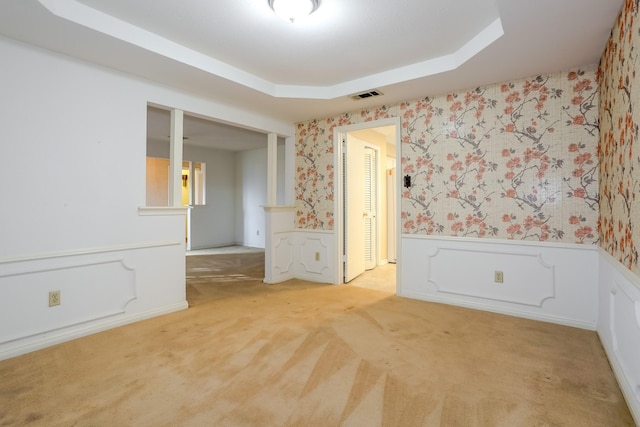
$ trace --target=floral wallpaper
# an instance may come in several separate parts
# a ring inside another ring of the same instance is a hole
[[[598,93],[595,70],[588,69],[535,77],[434,97],[429,97],[327,119],[299,123],[297,129],[297,228],[333,229],[333,129],[338,126],[400,115],[402,122],[402,169],[398,175],[411,177],[412,187],[402,189],[402,233],[413,234],[564,242],[593,244],[597,241],[598,197]]]
[[[599,70],[600,88],[600,115],[601,119],[599,159],[600,163],[600,246],[635,273],[640,275],[639,253],[640,235],[640,149],[638,123],[640,123],[640,110],[635,108],[635,102],[640,99],[640,83],[635,73],[640,70],[640,57],[638,53],[640,46],[640,26],[638,22],[639,5],[637,0],[626,0],[622,11],[613,29],[611,37],[602,57]]]
[[[297,124],[296,139],[296,227],[307,229],[332,230],[334,224],[333,211],[334,191],[333,132],[336,127],[397,116],[398,107],[392,108],[383,106],[373,110],[362,111],[356,114],[348,113],[337,117],[320,120],[314,120]]]

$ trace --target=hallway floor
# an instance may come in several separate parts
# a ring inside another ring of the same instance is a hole
[[[352,280],[348,285],[383,291],[395,294],[396,292],[396,264],[389,263],[370,270],[366,271],[361,275]]]

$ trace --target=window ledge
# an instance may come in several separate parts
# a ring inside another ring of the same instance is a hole
[[[138,207],[138,214],[141,216],[157,216],[180,215],[186,215],[187,211],[190,207],[148,207]]]
[[[265,212],[283,212],[294,211],[296,208],[296,206],[263,206]]]

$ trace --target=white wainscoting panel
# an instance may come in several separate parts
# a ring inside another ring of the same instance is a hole
[[[30,263],[20,263],[23,271],[14,271],[0,274],[0,294],[5,295],[12,294],[11,300],[0,299],[0,342],[4,343],[57,329],[121,314],[125,312],[127,304],[136,298],[135,272],[125,264],[123,259],[87,261],[80,259],[70,265],[68,259],[34,261]],[[48,307],[48,293],[55,290],[60,290],[61,305]]]
[[[184,242],[173,242],[133,245],[125,247],[99,248],[63,253],[40,254],[9,260],[0,260],[0,322],[0,360],[15,356],[86,335],[147,318],[187,308],[185,284]],[[61,305],[49,307],[48,302],[49,291],[60,291]]]
[[[274,237],[273,252],[273,271],[274,277],[277,277],[281,281],[290,279],[294,277],[294,249],[295,241],[293,233],[289,232],[284,233],[276,233]]]
[[[295,233],[295,277],[300,279],[323,283],[332,283],[336,268],[334,260],[336,250],[334,232],[328,231],[296,230]]]
[[[427,254],[429,275],[427,279],[440,293],[471,296],[498,301],[515,303],[537,307],[542,307],[544,300],[555,297],[554,266],[545,263],[539,250],[520,252],[498,251],[486,252],[473,249],[451,248],[438,248],[433,255]],[[503,273],[503,283],[499,284],[494,282],[496,270]],[[451,266],[455,265],[461,260],[466,260],[464,267],[451,269]],[[494,270],[486,266],[493,266]]]
[[[598,333],[636,423],[640,426],[640,279],[607,253],[600,249],[599,282],[600,280]]]
[[[446,303],[595,330],[597,319],[597,247],[590,246],[529,242],[516,242],[497,240],[402,235],[401,279],[400,296]],[[496,283],[494,279],[496,270],[503,272],[503,283]]]
[[[295,261],[296,239],[293,230],[294,216],[295,208],[284,206],[264,206],[265,214],[265,275],[264,282],[270,284],[279,283],[291,279],[295,277]]]
[[[328,265],[327,260],[329,255],[326,244],[322,238],[323,237],[307,237],[301,241],[300,254],[300,263],[304,269],[302,273],[306,274],[310,273],[315,274],[322,275],[323,272],[328,269]]]
[[[295,278],[323,283],[332,283],[336,274],[335,255],[336,250],[335,231],[310,230],[293,228],[295,212],[295,206],[269,206],[265,208],[266,231],[265,242],[268,249],[265,254],[265,283],[277,283]]]

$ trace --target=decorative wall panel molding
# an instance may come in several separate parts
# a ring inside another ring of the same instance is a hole
[[[450,248],[445,245],[437,247],[434,253],[426,256],[429,267],[427,281],[433,284],[439,292],[471,296],[533,306],[542,307],[544,301],[555,297],[555,287],[554,266],[544,263],[541,252],[521,253],[510,251],[483,251],[468,249]],[[495,283],[495,277],[497,271],[502,275],[503,283]]]
[[[301,244],[301,250],[300,254],[301,258],[300,262],[302,266],[304,266],[306,273],[321,274],[328,268],[329,251],[326,244],[321,237],[306,237]]]
[[[58,258],[67,258],[84,255],[88,255],[101,254],[134,250],[148,249],[180,245],[184,246],[184,240],[177,240],[175,241],[139,243],[136,244],[89,248],[71,251],[61,251],[27,255],[19,257],[0,259],[0,263],[3,267],[3,272],[9,264],[14,264],[9,268],[22,268],[18,263]]]
[[[294,262],[294,258],[293,249],[294,245],[293,241],[293,237],[288,234],[284,237],[275,236],[275,240],[276,242],[274,246],[274,263],[273,267],[275,274],[282,275],[289,273],[292,273],[292,269]]]
[[[125,313],[127,305],[136,298],[136,272],[127,266],[123,258],[98,259],[81,257],[39,260],[17,265],[4,265],[0,277],[0,293],[13,295],[10,300],[0,300],[0,344],[23,338]],[[50,308],[48,302],[49,291],[60,291],[61,304]]]
[[[399,295],[407,297],[457,305],[594,330],[596,326],[598,298],[597,287],[597,263],[598,249],[594,246],[506,241],[445,237],[434,238],[403,235],[401,241],[402,258],[399,265],[401,281]],[[502,276],[502,283],[496,280],[496,273]]]
[[[266,240],[270,246],[272,253],[265,253],[265,283],[277,283],[294,278],[323,283],[334,283],[335,267],[335,240],[333,232],[310,230],[290,230],[292,231],[274,232],[267,236]]]

